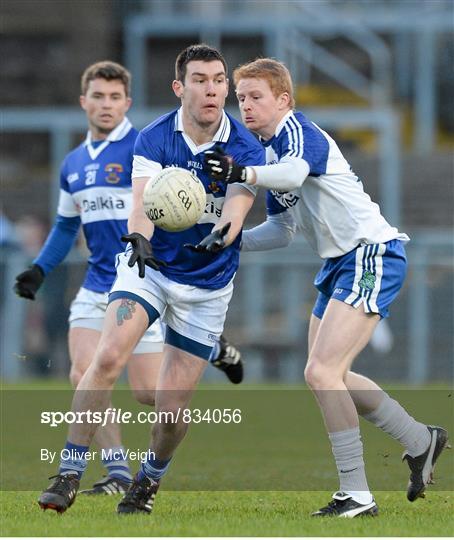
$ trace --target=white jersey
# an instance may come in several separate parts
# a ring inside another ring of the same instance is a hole
[[[405,242],[410,239],[387,222],[381,214],[379,206],[364,191],[362,183],[354,173],[333,139],[315,124],[307,120],[302,113],[289,111],[280,122],[273,137],[265,143],[267,164],[278,164],[273,175],[273,167],[254,167],[257,174],[257,184],[275,188],[267,192],[267,213],[271,217],[284,213],[289,214],[315,251],[323,258],[339,257],[362,244],[384,243],[396,238]],[[293,165],[293,171],[299,171],[299,177],[295,185],[300,186],[290,191],[280,191],[279,164]]]

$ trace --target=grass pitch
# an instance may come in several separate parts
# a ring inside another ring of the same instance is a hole
[[[118,516],[114,511],[120,498],[103,496],[95,498],[79,496],[74,505],[65,514],[59,515],[52,511],[42,512],[36,502],[39,492],[2,492],[0,496],[1,509],[0,513],[2,536],[194,536],[412,536],[451,536],[454,532],[454,502],[452,493],[442,492],[431,492],[425,499],[410,503],[406,501],[404,493],[375,492],[375,496],[380,509],[379,517],[348,520],[327,518],[319,519],[309,517],[311,511],[327,503],[331,494],[321,492],[170,492],[163,491],[158,494],[153,515]]]
[[[327,504],[337,487],[337,476],[326,434],[313,396],[301,387],[265,386],[255,387],[243,385],[239,388],[204,386],[196,395],[191,406],[202,409],[236,407],[242,410],[242,422],[238,424],[197,424],[191,426],[164,480],[152,515],[120,516],[115,513],[119,497],[78,497],[74,505],[63,515],[41,510],[36,502],[40,492],[49,484],[47,477],[56,472],[59,463],[50,464],[40,459],[40,447],[61,450],[66,436],[67,425],[52,428],[39,422],[41,410],[69,410],[73,391],[37,384],[2,388],[0,526],[1,536],[343,536],[450,536],[454,534],[454,451],[444,451],[437,465],[435,479],[437,484],[428,488],[426,498],[410,503],[406,500],[405,491],[409,473],[407,465],[401,462],[402,447],[365,421],[361,423],[368,479],[380,510],[379,517],[348,520],[311,518],[309,513]],[[451,388],[441,387],[421,390],[400,388],[390,390],[390,394],[400,400],[414,416],[426,423],[436,422],[454,432]],[[121,426],[125,447],[146,450],[148,443],[149,426],[132,424]],[[81,488],[87,488],[104,473],[97,460],[89,464]],[[132,400],[128,391],[121,390],[113,399],[114,405],[137,412],[139,406]],[[139,463],[130,463],[134,472]]]

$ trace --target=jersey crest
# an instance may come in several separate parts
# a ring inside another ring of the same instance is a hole
[[[124,169],[123,168],[122,164],[118,163],[109,163],[105,166],[104,171],[108,173],[106,177],[105,178],[106,182],[110,183],[111,184],[116,184],[120,182],[121,178],[118,173],[122,173]]]
[[[120,237],[127,232],[127,221],[132,205],[132,195],[131,176],[133,149],[138,132],[125,120],[123,134],[121,138],[111,140],[97,148],[98,152],[94,158],[89,150],[90,145],[83,143],[68,154],[62,166],[61,175],[61,192],[58,213],[65,217],[80,217],[90,253],[84,287],[97,292],[105,292],[110,289],[115,277],[115,255],[125,249]]]
[[[220,191],[221,188],[220,187],[218,184],[218,182],[213,180],[208,186],[208,188],[212,193],[216,193]]]

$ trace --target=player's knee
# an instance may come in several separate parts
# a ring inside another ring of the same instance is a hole
[[[74,365],[72,365],[70,371],[69,377],[71,384],[76,389],[85,371],[78,366]]]
[[[310,388],[314,390],[323,389],[329,389],[335,387],[337,383],[337,375],[334,371],[317,359],[311,358],[308,362],[304,372],[306,382]]]
[[[133,389],[133,394],[135,399],[140,403],[145,405],[154,406],[155,404],[155,392],[154,390],[142,389]]]
[[[100,346],[95,357],[95,367],[96,371],[103,375],[106,380],[117,378],[121,372],[124,364],[124,355],[119,347],[111,346]]]
[[[86,358],[83,351],[79,351],[71,354],[71,365],[69,377],[71,383],[74,389],[78,386],[80,381],[89,367],[92,358]]]

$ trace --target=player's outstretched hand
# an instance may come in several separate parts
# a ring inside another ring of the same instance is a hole
[[[44,273],[40,266],[34,264],[28,269],[17,276],[16,277],[16,282],[14,286],[14,290],[17,295],[23,298],[34,300],[36,293],[42,284],[45,278]]]
[[[242,183],[246,182],[247,176],[246,167],[237,164],[232,157],[226,154],[220,146],[216,146],[211,150],[206,151],[204,155],[204,169],[213,179],[223,181],[228,184],[237,182]]]
[[[133,249],[131,256],[128,262],[128,266],[132,267],[137,263],[139,270],[139,277],[144,279],[145,273],[145,266],[148,266],[156,270],[159,270],[159,266],[166,266],[166,263],[156,258],[153,254],[152,248],[149,240],[139,233],[135,232],[127,235],[123,235],[120,239],[124,242],[130,242]]]
[[[231,222],[227,222],[221,229],[217,229],[207,236],[199,243],[196,245],[188,244],[184,244],[184,247],[189,249],[195,252],[204,252],[217,253],[222,250],[225,246],[225,237],[229,230],[231,226]]]

